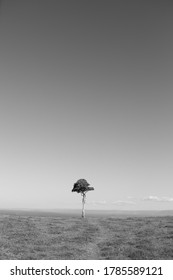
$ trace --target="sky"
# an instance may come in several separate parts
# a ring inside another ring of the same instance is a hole
[[[74,182],[84,177],[95,190],[87,194],[87,209],[143,210],[173,210],[173,51],[172,18],[173,4],[171,0],[93,0],[82,1],[76,0],[1,0],[0,11],[0,165],[1,172],[0,181],[0,208],[28,208],[32,209],[81,208],[81,195],[71,192]]]

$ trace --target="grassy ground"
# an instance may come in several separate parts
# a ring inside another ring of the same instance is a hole
[[[133,259],[173,259],[173,217],[135,217],[117,218],[116,216],[104,217],[88,217],[82,220],[79,216],[55,216],[17,215],[0,213],[0,260],[11,259],[25,260],[32,259],[44,260],[53,259]]]

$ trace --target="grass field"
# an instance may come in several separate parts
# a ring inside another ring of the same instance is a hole
[[[112,215],[104,216],[89,216],[85,219],[81,219],[80,215],[71,215],[54,214],[40,215],[29,213],[21,213],[4,212],[0,212],[0,260],[8,259],[29,260],[69,259],[67,260],[76,259],[117,259],[121,260],[126,259],[144,259],[173,259],[173,217],[169,216],[157,217],[148,217],[132,216],[120,217]]]

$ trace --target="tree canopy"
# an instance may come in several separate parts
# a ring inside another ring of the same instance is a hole
[[[74,185],[72,191],[72,192],[83,193],[84,193],[88,191],[94,190],[94,189],[93,187],[89,187],[90,184],[84,179],[79,179]]]

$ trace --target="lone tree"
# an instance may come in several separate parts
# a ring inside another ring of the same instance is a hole
[[[82,196],[82,218],[85,218],[85,206],[86,198],[86,194],[89,190],[90,191],[95,189],[93,187],[89,187],[90,184],[84,179],[79,179],[74,185],[72,191],[72,192],[76,192],[81,194]]]

